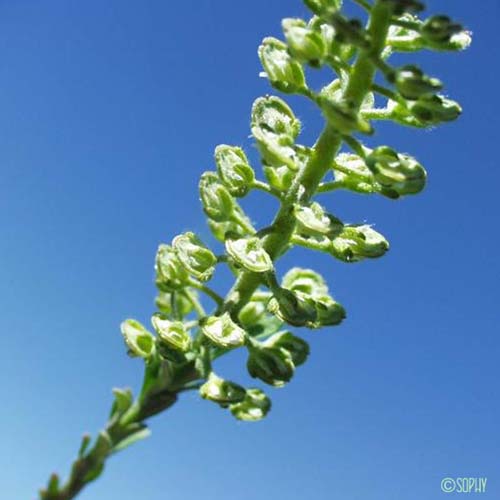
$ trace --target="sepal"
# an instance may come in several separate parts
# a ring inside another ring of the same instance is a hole
[[[208,281],[212,276],[215,270],[215,266],[217,263],[217,258],[209,248],[192,232],[187,232],[174,238],[172,245],[180,262],[187,272],[196,278],[201,281]]]
[[[225,244],[227,253],[234,261],[238,265],[251,272],[260,273],[271,271],[273,268],[273,263],[271,258],[263,247],[262,242],[258,237],[240,238],[232,238],[231,235],[227,235],[226,244]]]
[[[226,145],[218,145],[215,151],[215,159],[219,176],[222,181],[232,196],[239,197],[245,196],[251,188],[255,178],[255,174],[243,150],[238,147]]]

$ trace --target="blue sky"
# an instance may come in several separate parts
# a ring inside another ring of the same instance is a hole
[[[3,437],[0,458],[2,496],[11,499],[31,499],[52,471],[66,472],[84,431],[94,432],[105,423],[113,386],[139,386],[142,363],[126,358],[118,323],[130,316],[146,322],[154,307],[153,263],[156,246],[188,228],[208,237],[196,190],[199,174],[212,167],[212,150],[219,142],[245,146],[257,167],[248,128],[251,102],[271,89],[258,75],[257,44],[266,34],[280,35],[280,19],[306,13],[299,0],[256,0],[249,2],[202,0],[180,2],[142,1],[6,0],[0,6],[0,304],[3,347],[0,351]],[[270,391],[275,407],[267,420],[253,425],[236,422],[224,412],[190,393],[170,411],[150,422],[154,436],[110,460],[105,476],[81,495],[82,500],[119,499],[171,500],[218,499],[414,500],[443,498],[439,485],[442,477],[487,476],[488,491],[482,498],[500,498],[498,283],[499,279],[498,187],[500,180],[496,148],[499,126],[497,51],[499,4],[494,0],[450,2],[435,0],[431,12],[449,12],[474,31],[474,44],[466,54],[417,56],[427,71],[446,81],[446,92],[463,104],[465,112],[460,121],[432,131],[415,131],[389,125],[379,126],[373,140],[414,154],[427,168],[430,182],[424,194],[400,201],[338,193],[320,198],[330,211],[350,222],[371,222],[392,241],[390,254],[378,261],[349,266],[312,252],[292,251],[279,265],[280,273],[298,263],[324,272],[336,297],[347,307],[349,318],[340,328],[302,333],[312,344],[312,356],[286,389]],[[305,125],[301,141],[310,145],[322,125],[318,112],[296,97],[291,102]],[[268,223],[275,204],[258,193],[244,204],[258,225]],[[246,383],[243,353],[235,353],[221,363],[218,371]],[[217,279],[222,293],[230,286],[228,273]]]

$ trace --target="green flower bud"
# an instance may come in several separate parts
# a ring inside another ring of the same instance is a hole
[[[336,11],[341,8],[342,4],[342,0],[304,0],[304,4],[315,14],[319,16],[326,16]]]
[[[207,318],[201,323],[201,332],[216,345],[223,348],[234,348],[244,345],[246,338],[246,332],[233,321],[228,313],[225,313],[221,316],[212,316]]]
[[[343,226],[342,222],[331,214],[326,213],[321,205],[313,201],[309,206],[295,205],[294,208],[294,215],[297,221],[297,232],[304,235],[333,235],[338,233],[342,230]]]
[[[310,297],[304,295],[299,292],[294,292],[283,288],[276,292],[274,297],[268,302],[268,310],[282,321],[294,326],[310,326],[318,319],[314,302]]]
[[[340,43],[345,44],[350,44],[363,49],[368,49],[370,46],[370,39],[368,34],[364,29],[360,21],[356,19],[347,19],[338,13],[334,13],[331,17],[331,22],[335,30],[335,40]]]
[[[227,407],[231,404],[242,402],[246,396],[246,390],[241,386],[232,382],[223,379],[211,372],[207,381],[200,387],[199,392],[202,398],[206,399],[219,404],[223,407]]]
[[[335,326],[341,323],[346,317],[346,312],[342,305],[337,302],[331,297],[326,295],[315,299],[315,303],[317,312],[317,319],[314,325],[315,328],[320,328],[326,326]]]
[[[262,245],[262,241],[257,237],[233,239],[230,236],[226,241],[226,250],[228,254],[238,265],[251,272],[261,273],[271,271],[273,268],[273,263],[271,258]]]
[[[264,382],[275,387],[281,387],[291,380],[294,373],[295,367],[293,363],[292,358],[289,352],[280,348],[268,348],[256,342],[255,341],[253,346],[249,348],[249,356],[247,362],[247,368],[250,375],[255,378],[258,378]]]
[[[302,365],[306,361],[310,351],[309,344],[305,341],[289,332],[281,332],[272,336],[263,343],[265,348],[278,349],[285,350],[290,356],[295,367]]]
[[[135,320],[129,319],[121,323],[121,332],[131,355],[141,357],[147,360],[154,355],[155,349],[155,340],[152,334],[148,332],[142,324]]]
[[[281,192],[285,192],[289,190],[295,177],[296,172],[291,170],[288,166],[284,165],[280,167],[276,167],[264,166],[263,168],[264,174],[270,185]]]
[[[452,21],[448,16],[442,15],[437,15],[429,18],[424,21],[420,30],[421,35],[425,41],[432,45],[438,45],[445,43],[449,43],[454,35],[463,31],[463,27],[459,24]]]
[[[425,9],[425,5],[421,2],[417,0],[383,0],[386,4],[390,5],[393,10],[394,15],[398,16],[402,15],[407,12],[412,12],[416,13],[420,12]]]
[[[251,188],[255,178],[254,172],[244,152],[241,148],[227,145],[218,145],[215,151],[215,159],[219,176],[231,195],[237,197],[242,197],[246,195]]]
[[[173,299],[176,312],[182,317],[188,315],[193,309],[193,303],[183,294],[175,293]],[[160,312],[167,315],[173,315],[172,304],[172,294],[168,292],[162,292],[160,291],[157,296],[155,302],[157,307]],[[189,290],[189,294],[195,298],[199,295],[193,290]]]
[[[212,276],[215,270],[217,259],[213,252],[207,248],[195,234],[191,232],[187,232],[177,236],[173,239],[172,245],[180,262],[190,274],[201,281],[208,281]]]
[[[314,67],[320,67],[327,55],[327,47],[324,42],[323,38],[321,34],[309,28],[305,21],[298,19],[287,18],[282,21],[282,25],[288,46],[288,50],[292,57],[302,63],[306,63]]]
[[[421,69],[413,65],[407,65],[398,69],[394,75],[393,82],[399,92],[405,99],[412,100],[416,100],[421,96],[427,94],[431,94],[440,90],[443,86],[441,81],[435,78],[430,77],[424,74]]]
[[[242,402],[230,405],[231,412],[237,419],[245,421],[257,421],[263,419],[271,409],[271,401],[260,389],[252,388],[254,389],[247,389],[245,398]]]
[[[348,135],[356,131],[366,134],[373,134],[373,129],[371,124],[360,115],[353,103],[349,101],[332,99],[330,92],[322,92],[319,97],[318,101],[323,113],[323,114],[332,127],[342,134]]]
[[[336,181],[341,182],[343,187],[352,191],[364,194],[373,193],[377,191],[376,183],[373,175],[366,165],[364,161],[360,156],[346,153],[341,153],[335,160],[333,167]]]
[[[214,172],[205,172],[201,177],[199,185],[200,195],[204,210],[207,216],[211,219],[218,222],[224,222],[231,219],[231,215],[235,207],[235,203],[233,198],[229,192],[219,180],[217,176]]]
[[[266,300],[256,300],[252,299],[243,307],[239,313],[238,318],[240,323],[245,329],[249,329],[263,320],[266,315],[267,311],[266,305],[272,295],[270,294],[265,294]]]
[[[401,196],[419,193],[425,187],[426,179],[426,173],[423,167],[413,158],[409,156],[400,154],[388,146],[381,146],[373,150],[366,159],[366,164],[373,174],[376,180],[382,187],[382,193],[389,197],[394,198]]]
[[[286,44],[277,39],[270,37],[266,37],[257,51],[263,67],[272,86],[281,91],[287,93],[295,93],[300,92],[307,88],[303,69],[301,65],[289,55]]]
[[[357,262],[366,258],[376,258],[385,254],[389,248],[389,244],[385,238],[379,233],[374,230],[368,225],[360,225],[358,226],[345,226],[342,232],[332,240],[332,254],[336,257],[346,262]]]
[[[159,314],[154,314],[151,319],[152,325],[162,342],[172,349],[178,351],[185,353],[190,349],[191,343],[191,338],[184,325],[181,321],[170,321],[165,315]]]
[[[283,288],[285,288],[293,292],[299,292],[306,296],[314,297],[319,295],[319,297],[328,293],[328,288],[324,279],[321,275],[310,269],[296,267],[288,271],[283,278],[282,283]]]
[[[415,103],[411,105],[410,109],[415,118],[425,125],[434,125],[440,123],[453,121],[459,117],[462,111],[461,106],[456,102],[439,95],[421,96]]]
[[[277,97],[273,96],[258,98],[253,105],[251,125],[252,134],[256,141],[257,147],[266,166],[279,167],[285,165],[294,171],[298,169],[296,164],[297,160],[297,155],[294,148],[294,142],[300,131],[300,122],[295,116],[290,108],[284,101]]]
[[[173,248],[168,245],[161,244],[158,249],[155,262],[156,280],[157,287],[164,292],[169,292],[177,290],[185,286],[189,278],[189,276],[186,270],[181,264]]]

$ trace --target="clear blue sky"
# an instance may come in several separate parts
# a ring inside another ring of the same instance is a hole
[[[212,168],[212,149],[220,142],[243,145],[253,154],[248,125],[252,99],[271,91],[259,74],[256,48],[263,35],[280,34],[280,18],[305,14],[300,1],[270,0],[194,0],[182,2],[143,1],[7,0],[0,4],[0,322],[3,340],[0,355],[1,427],[0,478],[1,498],[31,500],[53,470],[66,474],[83,432],[98,430],[106,420],[113,386],[139,386],[142,363],[127,358],[119,331],[120,320],[131,316],[146,322],[154,307],[153,262],[156,245],[187,229],[208,235],[195,190],[200,172]],[[498,287],[500,275],[498,217],[499,160],[496,150],[500,128],[498,98],[498,1],[435,1],[430,12],[445,11],[464,21],[476,37],[472,48],[465,54],[419,56],[426,70],[447,82],[446,91],[465,106],[462,120],[435,130],[418,132],[388,125],[379,127],[373,142],[387,143],[417,156],[428,169],[430,180],[425,194],[398,202],[340,193],[322,197],[323,204],[346,221],[372,223],[391,240],[392,250],[384,259],[349,266],[309,252],[292,251],[279,266],[281,272],[296,263],[316,268],[327,276],[335,295],[348,309],[349,318],[340,328],[304,333],[313,346],[310,360],[284,390],[270,390],[275,407],[267,420],[255,425],[236,422],[226,413],[190,394],[169,412],[150,422],[154,436],[110,460],[105,476],[81,495],[82,500],[120,499],[125,500],[269,500],[438,500],[445,497],[438,487],[443,476],[483,476],[489,478],[487,498],[500,498],[500,441]],[[291,99],[304,124],[303,143],[310,143],[321,126],[318,113],[299,99]],[[275,206],[259,194],[244,204],[258,224],[267,224]],[[243,353],[236,353],[218,367],[221,373],[243,381]],[[230,285],[227,274],[217,281],[222,293]]]

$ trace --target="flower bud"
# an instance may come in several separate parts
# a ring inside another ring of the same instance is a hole
[[[370,46],[370,39],[368,34],[364,29],[360,21],[356,19],[347,19],[343,16],[335,12],[331,17],[331,22],[335,30],[335,40],[340,43],[345,44],[350,44],[363,49],[368,49]]]
[[[239,403],[233,404],[230,406],[231,412],[235,418],[245,421],[257,421],[263,419],[271,409],[271,400],[259,389],[253,388],[246,391],[245,399]]]
[[[373,175],[367,167],[364,161],[360,156],[346,153],[341,153],[335,160],[333,168],[335,175],[335,179],[342,184],[343,187],[352,191],[365,194],[377,192],[376,183]]]
[[[240,234],[242,233],[242,229],[239,225],[234,222],[230,221],[226,222],[217,222],[212,220],[208,220],[208,225],[212,233],[217,240],[221,242],[225,242],[227,234],[238,234],[241,236],[245,236],[245,234]]]
[[[441,81],[435,78],[430,77],[424,74],[421,69],[413,65],[406,65],[397,70],[393,78],[393,82],[399,92],[405,99],[412,100],[416,100],[421,96],[427,94],[431,94],[440,90],[443,86]]]
[[[296,175],[296,172],[291,170],[288,166],[284,165],[280,167],[263,166],[264,174],[270,185],[271,186],[281,192],[286,192],[289,190]]]
[[[205,319],[201,324],[201,332],[216,345],[223,348],[233,348],[241,346],[245,343],[246,337],[246,332],[233,321],[228,313],[225,313],[221,316],[211,316]]]
[[[309,344],[305,341],[289,332],[281,332],[270,336],[263,344],[266,348],[279,349],[285,350],[290,356],[295,367],[302,365],[306,361],[310,351]]]
[[[385,238],[380,234],[367,225],[361,225],[357,226],[345,226],[342,232],[332,240],[332,254],[336,257],[346,262],[357,262],[366,258],[376,258],[385,254],[389,248],[389,244]]]
[[[426,179],[426,173],[423,167],[413,158],[409,156],[400,154],[388,146],[381,146],[373,150],[366,159],[366,164],[374,175],[375,179],[383,188],[382,193],[391,198],[396,198],[400,196],[419,193],[425,187]]]
[[[309,28],[305,21],[298,19],[287,18],[282,21],[282,25],[287,43],[289,53],[298,61],[302,63],[306,63],[314,67],[320,67],[322,64],[328,52],[321,34]]]
[[[211,372],[207,381],[200,387],[199,392],[202,398],[206,399],[219,404],[223,407],[227,407],[231,404],[240,403],[246,398],[246,390],[241,386],[232,382],[223,379]]]
[[[412,12],[416,13],[420,12],[425,9],[425,5],[421,2],[417,0],[383,0],[386,4],[390,5],[393,10],[394,15],[398,16],[402,15],[407,12]]]
[[[294,149],[294,142],[300,131],[300,122],[295,116],[290,108],[284,101],[274,96],[260,97],[255,101],[252,110],[251,128],[252,134],[256,141],[258,149],[265,165],[273,167],[281,167],[285,165],[295,172],[298,168],[296,164],[297,160],[297,155]]]
[[[420,32],[425,41],[432,45],[438,45],[449,43],[451,40],[453,35],[457,34],[463,31],[463,27],[459,24],[452,21],[448,16],[442,15],[435,15],[425,20],[422,25]]]
[[[164,315],[156,314],[152,316],[151,321],[152,325],[162,342],[172,349],[178,351],[185,353],[190,349],[191,343],[191,338],[184,325],[181,321],[171,321]]]
[[[218,222],[222,222],[230,220],[233,209],[234,210],[235,204],[234,199],[226,188],[219,180],[217,176],[214,172],[205,172],[201,177],[199,185],[200,195],[204,210],[207,216],[211,219]]]
[[[264,382],[275,387],[281,387],[291,380],[295,369],[290,353],[284,349],[276,348],[268,348],[256,342],[255,341],[253,346],[249,348],[249,356],[247,362],[247,368],[250,375],[255,378],[258,378]]]
[[[322,92],[319,97],[318,101],[324,115],[331,126],[341,134],[348,135],[356,131],[366,134],[373,134],[373,129],[370,123],[363,118],[351,101],[339,100],[334,99],[326,92]]]
[[[227,145],[218,145],[215,151],[215,159],[219,176],[231,195],[237,197],[242,197],[246,195],[251,188],[255,178],[254,172],[244,152],[241,148]]]
[[[142,324],[135,320],[129,319],[121,323],[121,332],[131,355],[141,357],[148,360],[155,352],[155,340],[152,334],[148,332]]]
[[[342,4],[342,0],[304,0],[304,4],[315,14],[319,16],[325,16],[330,14],[336,11],[341,8]]]
[[[294,215],[298,223],[296,231],[303,235],[333,235],[338,233],[342,230],[343,226],[342,222],[331,214],[326,213],[321,205],[313,201],[309,206],[305,206],[296,204],[294,207]]]
[[[263,41],[258,50],[258,54],[263,67],[272,86],[278,90],[287,93],[295,93],[300,92],[307,88],[304,73],[301,64],[292,58],[288,53],[286,44],[277,39],[270,37],[266,37]]]
[[[316,298],[315,302],[317,313],[317,319],[313,327],[316,328],[321,328],[325,326],[335,326],[341,323],[346,317],[346,312],[342,305],[335,301],[331,296],[325,295],[325,296]]]
[[[164,292],[160,291],[157,296],[155,302],[158,309],[161,313],[168,315],[172,315],[174,311],[172,309],[172,300],[174,301],[175,311],[182,317],[188,315],[193,309],[193,303],[183,294],[174,292],[174,297],[172,298],[172,294],[168,292]],[[189,295],[197,297],[197,293],[193,290],[189,290]]]
[[[262,245],[262,241],[257,237],[232,239],[229,235],[226,241],[226,250],[228,254],[238,265],[251,272],[261,273],[271,271],[273,268],[273,263],[271,258]]]
[[[172,245],[180,262],[189,273],[200,281],[208,281],[212,276],[215,270],[217,259],[213,252],[207,248],[195,234],[191,232],[187,232],[177,236],[173,239]]]
[[[462,111],[461,106],[456,102],[439,95],[421,96],[410,108],[411,112],[419,121],[425,125],[434,125],[439,123],[453,121],[459,117]]]
[[[282,321],[294,326],[309,326],[315,322],[317,317],[314,301],[309,297],[304,295],[299,292],[294,292],[283,288],[276,292],[274,296],[268,303],[268,310]]]
[[[174,250],[169,245],[161,244],[158,249],[155,262],[156,280],[156,285],[161,291],[170,292],[177,290],[185,286],[189,278],[187,271],[181,264]]]
[[[328,288],[324,279],[321,275],[310,269],[295,267],[288,271],[282,279],[282,287],[294,292],[299,292],[307,296],[313,297],[328,294]]]

